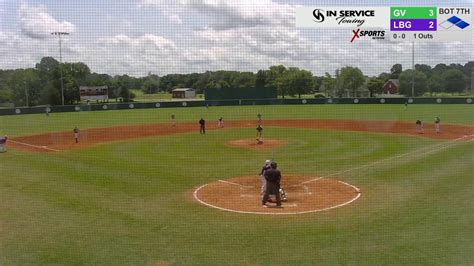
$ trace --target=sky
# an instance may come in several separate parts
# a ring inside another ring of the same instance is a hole
[[[412,66],[412,43],[366,40],[350,43],[352,32],[347,29],[298,29],[295,24],[295,8],[301,6],[353,6],[355,1],[332,1],[243,0],[237,1],[211,0],[22,0],[0,0],[0,69],[33,68],[45,55],[59,59],[59,38],[49,33],[56,31],[70,32],[62,41],[62,57],[64,62],[84,62],[95,72],[113,75],[124,74],[135,76],[145,76],[150,73],[161,76],[174,73],[187,73],[223,70],[248,71],[254,72],[278,64],[306,69],[318,76],[327,72],[333,75],[336,70],[346,66],[358,67],[367,75],[377,75],[383,72],[389,72],[392,64],[401,63],[406,69]],[[463,64],[474,60],[474,45],[472,41],[467,43],[416,43],[415,48],[415,64],[459,63]],[[356,6],[391,6],[398,5],[443,6],[454,6],[473,7],[474,0],[437,1],[417,0],[380,1],[359,0]]]

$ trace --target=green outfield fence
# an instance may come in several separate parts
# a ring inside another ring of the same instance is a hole
[[[468,97],[462,98],[457,98],[329,98],[307,99],[249,99],[233,100],[205,101],[183,101],[144,103],[137,102],[123,103],[109,103],[82,105],[54,106],[50,107],[28,107],[6,108],[0,109],[0,115],[12,115],[31,114],[46,113],[48,109],[50,113],[66,112],[95,111],[138,109],[189,107],[235,106],[242,105],[277,105],[332,104],[423,104],[472,104],[474,100]]]

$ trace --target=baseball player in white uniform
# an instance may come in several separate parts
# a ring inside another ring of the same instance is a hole
[[[271,160],[265,160],[264,166],[263,166],[259,175],[261,180],[262,185],[261,188],[261,194],[262,196],[265,192],[266,188],[266,180],[264,176],[265,171],[271,168],[270,163],[271,165]]]
[[[6,136],[0,136],[0,153],[6,152],[7,151],[6,144],[8,137]]]
[[[435,119],[434,124],[436,133],[439,133],[437,134],[441,133],[440,128],[440,120],[439,116],[436,116]]]

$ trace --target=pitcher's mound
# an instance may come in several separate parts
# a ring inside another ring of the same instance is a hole
[[[258,140],[254,138],[255,139],[246,139],[232,140],[227,143],[229,146],[254,150],[268,150],[284,145],[288,144],[289,143],[285,140],[271,139],[264,139]]]
[[[272,203],[268,203],[269,208],[262,208],[260,190],[261,184],[258,176],[240,177],[229,179],[216,181],[202,186],[196,189],[193,193],[194,199],[203,204],[209,207],[231,212],[253,214],[301,214],[322,211],[344,206],[351,203],[360,197],[360,190],[356,187],[347,183],[333,179],[320,178],[296,175],[284,175],[281,186],[286,191],[287,201],[282,204],[283,208],[274,208]]]

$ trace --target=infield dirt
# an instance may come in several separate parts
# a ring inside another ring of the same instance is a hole
[[[174,126],[168,123],[166,124],[156,124],[134,125],[123,126],[104,128],[96,128],[81,130],[80,135],[79,143],[74,143],[72,128],[70,132],[59,132],[26,136],[16,138],[13,136],[9,145],[13,148],[26,151],[39,152],[51,152],[55,150],[60,151],[80,148],[84,148],[106,143],[117,141],[122,141],[146,137],[172,135],[172,134],[196,132],[199,135],[199,125],[196,123],[179,123]],[[442,133],[438,134],[435,131],[433,125],[425,125],[425,130],[424,134],[418,134],[415,129],[415,124],[411,123],[395,121],[373,121],[351,120],[265,120],[263,126],[292,128],[315,129],[324,129],[344,131],[354,131],[414,135],[422,137],[437,139],[456,139],[466,135],[470,135],[474,134],[474,127],[470,126],[454,125],[441,125]],[[256,122],[249,120],[239,120],[237,121],[226,121],[226,128],[251,128],[255,127]],[[206,127],[211,130],[218,130],[216,125]],[[255,146],[258,148],[264,148],[270,145]]]
[[[259,214],[298,214],[322,211],[347,205],[359,197],[360,190],[355,187],[334,179],[297,175],[283,175],[281,185],[285,190],[288,200],[283,203],[283,208],[272,208],[275,204],[269,203],[267,204],[270,208],[262,208],[260,191],[261,185],[260,178],[256,176],[235,177],[230,179],[216,181],[197,188],[193,193],[195,199],[207,206],[219,209],[233,212]]]

